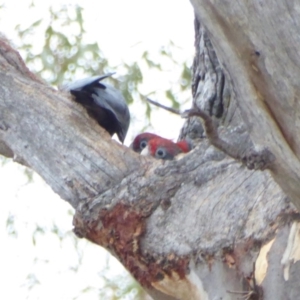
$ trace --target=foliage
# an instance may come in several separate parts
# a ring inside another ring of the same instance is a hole
[[[34,41],[36,29],[42,24],[43,18],[33,22],[28,28],[22,29],[21,25],[17,25],[16,29],[21,40],[26,42],[19,49],[26,51],[25,61],[29,67],[51,84],[57,85],[61,84],[64,80],[69,80],[79,74],[92,74],[105,72],[108,68],[108,62],[104,57],[97,43],[83,44],[82,40],[85,33],[81,7],[75,5],[71,6],[64,5],[58,11],[50,7],[49,13],[49,17],[44,18],[51,21],[46,26],[44,34],[44,44],[40,53],[36,53]]]
[[[137,61],[128,63],[124,62],[122,66],[111,66],[101,50],[97,42],[85,43],[86,35],[83,16],[83,8],[77,5],[64,5],[58,8],[49,7],[49,16],[44,16],[43,19],[34,20],[31,25],[25,28],[19,24],[15,28],[22,43],[19,48],[22,53],[29,68],[38,74],[48,82],[54,85],[61,86],[64,82],[73,80],[79,77],[101,74],[111,72],[121,68],[124,75],[118,78],[120,80],[112,79],[114,85],[122,91],[128,103],[131,104],[135,101],[143,101],[145,108],[146,115],[149,122],[151,115],[151,108],[144,102],[145,95],[140,93],[140,87],[143,82],[143,73],[146,69],[141,67],[144,63],[147,67],[147,71],[153,69],[161,72],[165,71],[163,65],[168,65],[172,64],[173,67],[178,67],[182,69],[181,76],[176,83],[182,91],[190,90],[191,74],[190,69],[185,61],[181,66],[173,57],[173,53],[176,47],[171,41],[166,45],[161,47],[156,54],[149,53],[146,49]],[[171,87],[165,91],[165,96],[171,101],[171,105],[175,108],[179,108],[181,101]],[[38,50],[34,41],[36,37],[36,32],[40,27],[44,27],[44,43]],[[152,56],[158,57],[155,61]],[[51,20],[46,25],[46,20]],[[147,96],[155,91],[151,91]]]

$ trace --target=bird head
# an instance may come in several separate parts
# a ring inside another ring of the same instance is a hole
[[[156,138],[160,138],[158,135],[146,132],[143,133],[138,135],[137,135],[130,146],[130,148],[134,150],[136,152],[141,153],[144,148],[148,145],[149,140]]]
[[[154,157],[158,159],[170,160],[174,159],[175,156],[183,152],[181,148],[175,143],[167,139],[166,139],[159,137],[158,138],[154,138],[149,140],[147,146],[142,150],[141,154],[144,155],[149,155]]]

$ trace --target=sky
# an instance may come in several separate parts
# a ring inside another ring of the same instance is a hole
[[[118,278],[119,282],[125,282],[124,276],[125,272],[117,261],[109,256],[105,250],[83,240],[78,240],[72,233],[72,208],[49,188],[38,175],[33,175],[33,183],[28,183],[28,179],[24,173],[24,168],[12,162],[8,162],[2,166],[0,161],[1,204],[0,217],[0,238],[1,242],[0,255],[0,297],[7,300],[14,299],[44,300],[51,299],[99,299],[99,292],[106,283],[103,279],[104,274],[108,280]],[[177,45],[179,50],[175,54],[178,61],[192,61],[194,53],[193,11],[189,1],[155,0],[150,1],[140,0],[77,0],[78,4],[84,7],[84,16],[86,25],[87,37],[92,42],[97,41],[101,49],[108,58],[111,64],[117,66],[125,61],[130,62],[135,61],[140,48],[155,52],[171,40]],[[49,3],[56,5],[67,4],[74,1],[54,0],[37,0],[35,7],[28,9],[29,0],[0,0],[0,5],[4,3],[5,7],[0,10],[0,29],[17,46],[19,42],[14,29],[19,22],[25,28],[40,18],[47,22],[46,16]],[[163,91],[171,85],[176,84],[179,74],[169,65],[163,75],[145,70],[144,76],[145,80],[142,92],[157,90],[156,99],[164,104]],[[179,117],[158,109],[154,110],[151,130],[166,137],[176,139],[182,123]],[[143,123],[144,116],[139,115],[140,106],[133,104],[130,111],[138,120],[136,124]],[[129,133],[130,138],[138,132],[138,124]],[[40,36],[36,40],[37,48],[42,42]],[[105,28],[99,36],[99,28]],[[75,251],[73,243],[78,244]],[[129,137],[126,143],[130,143]]]

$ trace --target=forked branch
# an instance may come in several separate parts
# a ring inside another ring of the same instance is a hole
[[[246,151],[242,151],[235,146],[220,138],[218,131],[213,121],[212,117],[199,108],[194,108],[181,112],[176,109],[168,107],[150,99],[146,98],[149,103],[164,109],[168,111],[179,115],[183,118],[188,118],[194,116],[200,117],[203,121],[206,134],[207,137],[213,146],[214,146],[229,156],[237,160],[242,162],[248,169],[253,170],[263,170],[271,168],[274,161],[276,157],[266,148],[261,149],[263,150],[258,151],[252,148]]]

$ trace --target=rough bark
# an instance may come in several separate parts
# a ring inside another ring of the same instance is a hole
[[[232,1],[191,0],[198,17],[208,30],[210,39],[216,51],[218,58],[227,74],[247,128],[254,143],[258,146],[267,146],[276,157],[276,165],[272,170],[272,175],[277,182],[298,208],[300,207],[300,188],[299,184],[300,174],[299,157],[300,153],[299,126],[299,94],[300,84],[298,79],[299,75],[300,57],[298,49],[300,45],[299,30],[300,25],[299,18],[299,3],[295,1],[285,1],[275,0],[264,2],[258,0],[232,3]]]
[[[188,121],[180,135],[195,138],[200,137],[200,144],[190,153],[179,157],[174,161],[161,161],[139,156],[123,146],[111,140],[108,134],[87,116],[84,110],[67,95],[54,90],[41,82],[29,72],[15,51],[2,40],[0,46],[0,153],[23,163],[38,172],[53,189],[76,209],[74,220],[74,231],[80,237],[84,237],[104,247],[117,257],[155,299],[238,299],[297,299],[300,289],[297,280],[300,274],[299,259],[299,215],[287,195],[298,208],[297,163],[296,117],[285,124],[292,103],[285,101],[293,92],[294,117],[297,109],[296,92],[296,79],[287,77],[282,81],[287,93],[279,82],[276,74],[280,74],[282,62],[273,61],[274,51],[269,54],[269,39],[264,40],[260,33],[251,32],[257,10],[247,11],[248,2],[236,4],[221,2],[214,5],[208,1],[192,0],[200,22],[196,21],[196,53],[194,65],[193,105],[202,108],[213,117],[222,138],[234,145],[246,149],[254,144],[270,148],[276,157],[275,167],[269,172],[251,171],[216,149],[204,138],[199,119],[195,118]],[[287,63],[285,72],[296,76],[299,70]],[[254,34],[260,49],[247,44]],[[241,10],[244,14],[234,15],[235,10]],[[280,107],[270,106],[280,100]],[[269,10],[266,19],[274,17]],[[251,2],[254,7],[261,2]],[[269,67],[262,67],[267,60]],[[223,65],[227,73],[223,74]],[[208,34],[203,25],[209,29]],[[273,74],[269,75],[271,67]]]
[[[68,95],[60,93],[34,78],[24,65],[19,69],[13,66],[19,64],[20,57],[2,40],[0,52],[1,56],[0,60],[1,66],[0,80],[1,84],[0,136],[2,154],[7,156],[30,167],[43,176],[45,180],[61,197],[69,202],[74,208],[82,199],[92,197],[112,187],[124,177],[138,167],[139,161],[136,155],[117,143],[111,140],[109,135],[91,119],[88,116],[83,108],[70,99]],[[14,63],[8,60],[12,58]]]

